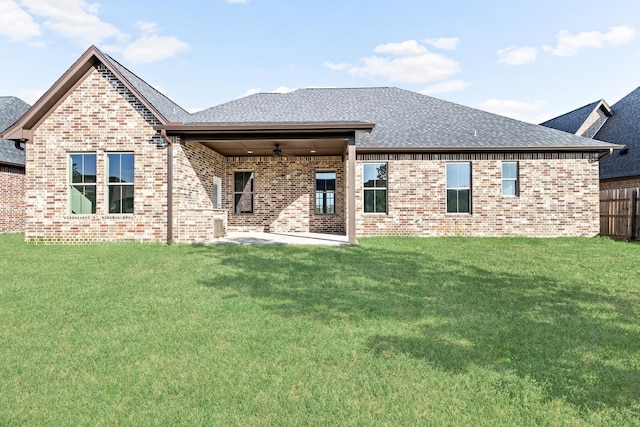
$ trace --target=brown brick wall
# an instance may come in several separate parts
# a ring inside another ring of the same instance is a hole
[[[25,175],[24,168],[15,166],[0,165],[0,233],[11,232],[20,232],[24,231],[24,187]]]
[[[103,66],[91,71],[53,110],[38,126],[28,147],[25,185],[25,240],[35,242],[76,242],[117,240],[162,241],[166,240],[167,196],[167,152],[153,126],[158,122]],[[358,236],[401,234],[433,236],[444,235],[510,236],[592,236],[598,234],[598,163],[590,161],[591,154],[569,153],[516,153],[490,154],[434,154],[358,155],[356,167],[356,227]],[[228,230],[237,231],[256,230],[278,232],[302,231],[345,234],[346,217],[346,178],[345,163],[342,157],[224,157],[196,142],[176,140],[173,145],[174,187],[174,239],[181,242],[207,242],[213,240],[214,220],[221,219]],[[106,156],[109,151],[135,152],[135,214],[109,215],[106,203]],[[95,152],[97,156],[97,215],[73,215],[69,213],[68,156],[70,152]],[[447,161],[470,161],[472,165],[472,214],[447,214],[445,169]],[[388,214],[363,214],[362,164],[367,161],[389,162]],[[315,215],[315,171],[336,171],[336,214]],[[250,214],[233,214],[233,174],[237,171],[254,171],[254,212]],[[501,190],[501,160],[519,161],[520,193],[518,197],[503,197]],[[213,207],[213,176],[222,178],[222,210]]]
[[[159,136],[152,127],[150,115],[107,70],[102,67],[91,71],[53,110],[35,129],[33,141],[27,146],[26,183],[26,213],[25,236],[28,242],[77,242],[119,240],[160,241],[166,239],[166,150],[158,148]],[[106,196],[106,157],[108,151],[129,151],[135,154],[135,190],[134,214],[108,215]],[[97,156],[97,213],[93,215],[72,215],[69,210],[68,157],[69,152],[95,152]]]
[[[222,185],[224,190],[225,165],[226,159],[221,155],[197,142],[186,141],[182,144],[174,144],[174,201],[175,229],[174,238],[176,242],[192,243],[209,242],[215,239],[214,232],[214,220],[222,220],[225,230],[227,226],[227,210],[223,209],[215,209],[213,202],[213,181],[214,177],[222,178]]]
[[[589,163],[589,156],[578,154],[537,155],[527,153],[520,155],[435,155],[417,159],[413,156],[359,156],[356,174],[357,236],[386,235],[390,234],[434,236],[453,235],[496,236],[596,236],[599,231],[598,204],[598,163]],[[446,214],[446,179],[445,166],[448,161],[470,161],[472,181],[472,214]],[[362,165],[364,161],[384,161],[388,161],[388,213],[379,214],[363,213]],[[518,197],[502,197],[501,159],[519,162],[520,193]]]
[[[229,211],[228,228],[233,231],[241,231],[252,230],[278,232],[315,232],[341,234],[345,234],[345,166],[342,157],[317,157],[311,156],[295,157],[239,157],[227,159],[224,189],[225,206]],[[315,214],[315,171],[336,171],[336,214]],[[237,171],[254,171],[254,212],[250,214],[233,214],[233,174]]]

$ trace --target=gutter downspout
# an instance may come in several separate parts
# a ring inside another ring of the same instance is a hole
[[[597,161],[599,162],[603,160],[613,154],[614,149],[613,148],[609,148],[609,152],[602,155],[598,157]]]
[[[171,245],[173,241],[173,145],[167,134],[165,129],[161,129],[160,134],[162,138],[167,144],[167,242],[166,240],[167,245]]]

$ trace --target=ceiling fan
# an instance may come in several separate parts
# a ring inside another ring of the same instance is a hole
[[[280,144],[278,143],[276,143],[274,148],[273,151],[274,156],[292,156],[289,154],[285,154],[280,148]]]

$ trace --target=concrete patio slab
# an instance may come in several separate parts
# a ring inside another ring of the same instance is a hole
[[[329,234],[313,233],[276,233],[254,232],[228,232],[226,236],[217,240],[216,243],[225,244],[280,244],[303,245],[316,245],[339,246],[344,246],[348,245],[348,241],[347,236]]]

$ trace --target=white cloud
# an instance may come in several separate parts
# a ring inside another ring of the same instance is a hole
[[[522,65],[530,63],[535,61],[537,56],[537,48],[533,47],[523,47],[512,46],[499,50],[497,53],[499,57],[499,62],[501,62],[510,65]]]
[[[26,7],[31,14],[45,19],[43,26],[64,37],[80,45],[96,44],[106,39],[113,38],[122,41],[126,40],[127,35],[113,25],[102,20],[98,17],[99,5],[87,3],[83,0],[58,0],[54,2],[37,0],[22,0],[22,4]]]
[[[588,48],[601,48],[607,46],[617,46],[628,42],[635,38],[637,31],[633,28],[625,26],[617,26],[615,27],[610,27],[609,32],[605,33],[597,31],[583,32],[573,35],[567,30],[563,30],[559,32],[557,37],[558,41],[556,47],[547,46],[543,46],[544,50],[558,56],[572,56],[578,54],[581,49]]]
[[[241,98],[249,96],[260,93],[261,92],[261,88],[252,88],[250,89],[249,89],[242,95],[238,98]]]
[[[15,1],[7,0],[0,0],[0,34],[7,35],[11,41],[22,41],[31,39],[39,36],[42,34],[39,26],[26,11],[23,10]]]
[[[434,39],[428,39],[422,40],[426,43],[434,47],[445,50],[456,50],[458,44],[460,40],[454,37],[442,37]]]
[[[283,94],[292,92],[298,89],[293,88],[290,88],[286,86],[281,86],[269,91],[264,93],[274,93]],[[248,90],[242,95],[239,98],[250,96],[255,94],[262,93],[262,89],[260,88],[252,88]]]
[[[323,63],[323,66],[335,71],[341,71],[346,70],[353,66],[353,65],[345,63],[334,63],[328,61]]]
[[[431,85],[419,93],[426,95],[431,95],[441,93],[446,93],[463,90],[470,86],[470,83],[463,80],[451,80]]]
[[[8,36],[11,40],[26,41],[33,46],[41,46],[55,35],[71,41],[83,47],[92,44],[103,43],[104,50],[120,53],[129,61],[136,63],[149,63],[172,57],[188,49],[189,45],[174,36],[162,36],[158,34],[158,24],[151,22],[138,22],[137,26],[141,34],[136,38],[113,25],[104,21],[98,16],[100,5],[96,3],[89,3],[85,0],[57,0],[53,1],[31,0],[21,0],[24,10],[13,0],[0,0],[0,33]]]
[[[224,0],[228,3],[235,4],[244,4],[249,2],[249,0]]]
[[[136,24],[143,34],[139,38],[130,43],[125,45],[122,51],[124,58],[133,63],[150,63],[175,56],[179,53],[189,49],[189,45],[173,36],[160,36],[156,34],[158,27],[156,23],[150,22],[140,22]]]
[[[443,80],[460,71],[459,63],[443,55],[429,52],[426,47],[420,44],[415,40],[409,40],[404,42],[383,44],[376,47],[373,52],[386,56],[377,55],[361,58],[362,66],[343,64],[335,64],[327,61],[324,65],[330,69],[346,71],[353,75],[361,77],[381,77],[394,82],[422,83]]]
[[[551,118],[551,116],[540,111],[547,105],[544,101],[525,102],[513,100],[499,99],[490,99],[478,105],[480,109],[497,114],[523,121],[537,124],[545,121]]]
[[[271,91],[271,93],[281,93],[279,94],[289,93],[294,91],[297,89],[287,87],[285,86],[281,86]]]

